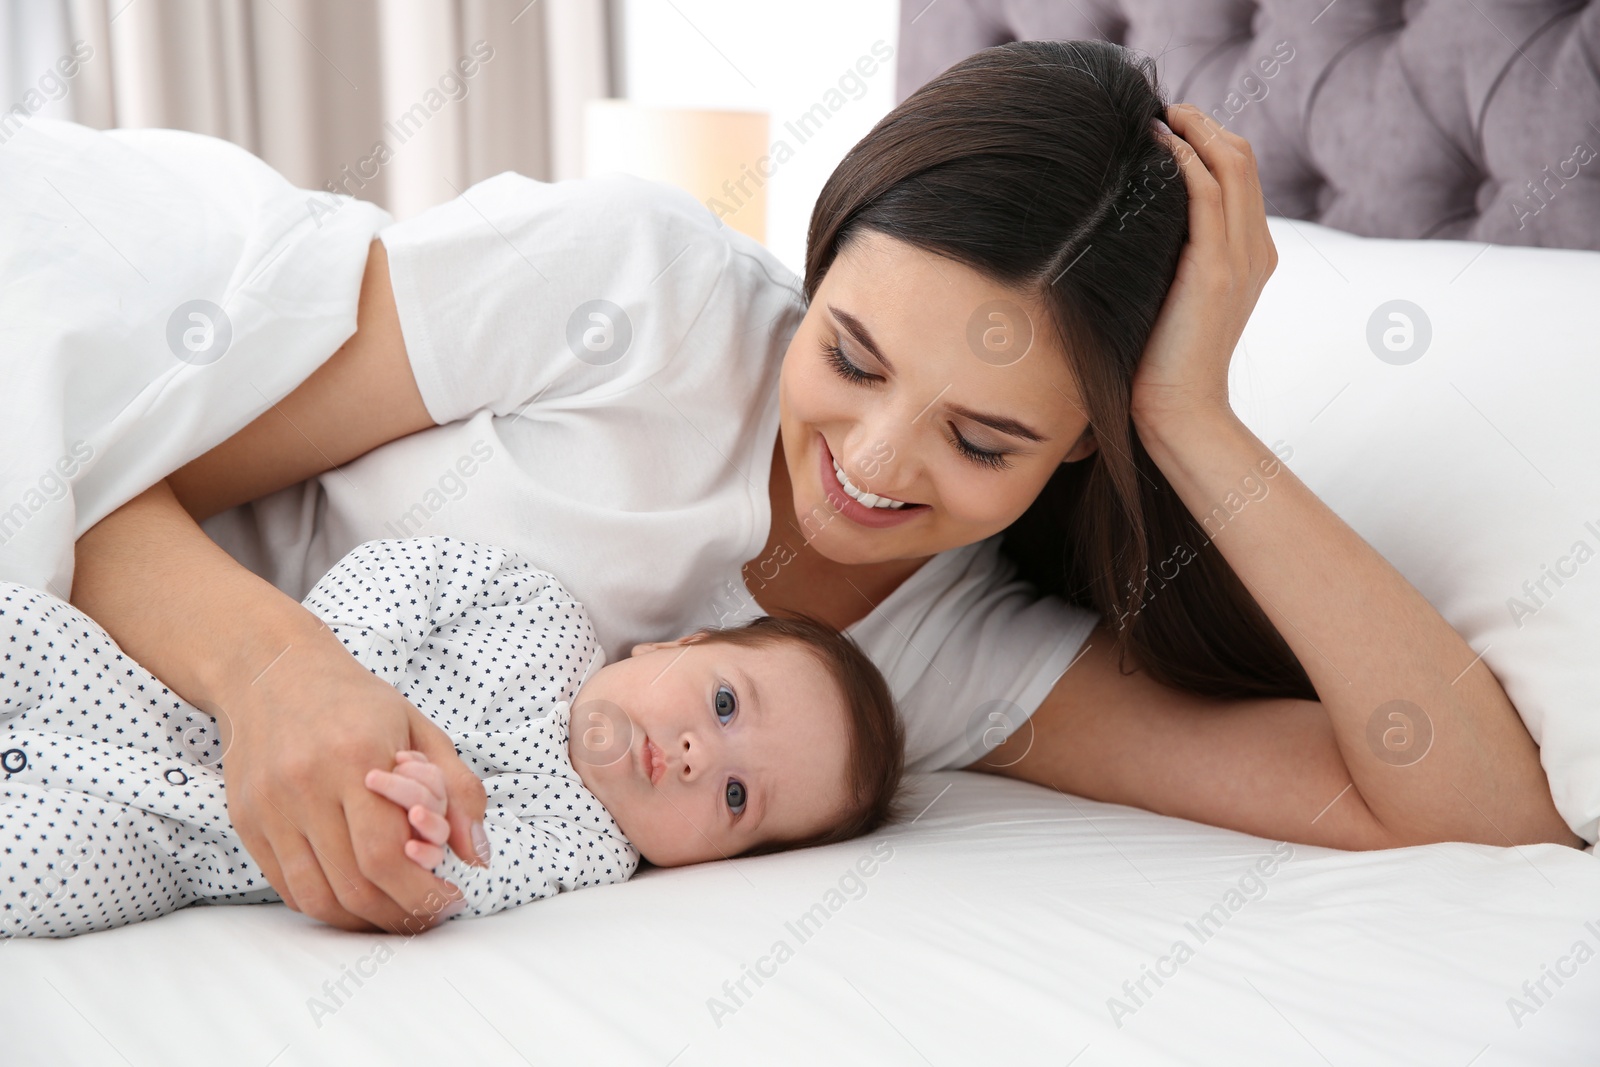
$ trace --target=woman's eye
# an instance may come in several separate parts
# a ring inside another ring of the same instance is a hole
[[[735,779],[730,779],[725,789],[725,797],[731,811],[736,815],[742,813],[747,799],[745,787]]]
[[[724,725],[731,719],[737,710],[737,701],[734,693],[728,686],[724,685],[718,687],[714,700],[715,710],[720,722]]]
[[[964,456],[990,468],[999,469],[1009,467],[1011,463],[1006,459],[1007,453],[1003,451],[992,451],[981,449],[970,443],[952,427],[951,438],[953,444]]]
[[[968,441],[952,427],[950,432],[952,442],[960,453],[971,460],[992,469],[1002,469],[1010,467],[1007,452],[982,449]],[[848,359],[837,344],[824,344],[822,348],[825,359],[842,378],[857,384],[880,380],[877,376],[863,370]]]
[[[824,356],[837,373],[848,381],[859,383],[876,380],[876,376],[867,373],[848,359],[837,344],[823,344],[823,350]]]

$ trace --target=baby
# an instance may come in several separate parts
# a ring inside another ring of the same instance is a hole
[[[700,630],[675,640],[635,645],[629,658],[607,665],[585,610],[555,578],[503,549],[442,537],[366,542],[326,573],[304,600],[366,668],[390,683],[451,737],[464,762],[485,781],[487,868],[469,865],[448,851],[442,772],[418,752],[397,752],[394,768],[368,771],[367,787],[406,809],[413,832],[406,855],[462,890],[463,899],[443,914],[483,915],[565,890],[626,880],[644,860],[668,867],[845,840],[899,817],[904,735],[884,680],[864,654],[838,631],[807,618],[765,616],[738,628]],[[194,903],[279,901],[226,819],[220,740],[214,722],[120,653],[104,630],[76,609],[35,589],[0,585],[0,936],[66,936],[155,917]]]

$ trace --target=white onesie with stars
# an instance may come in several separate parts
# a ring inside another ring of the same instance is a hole
[[[195,903],[254,903],[280,900],[238,838],[227,817],[220,738],[213,718],[184,701],[128,656],[93,618],[48,593],[11,583],[0,585],[0,936],[69,936],[156,917]],[[605,661],[587,613],[556,578],[503,549],[444,537],[364,542],[323,575],[304,600],[367,669],[388,682],[451,737],[464,762],[485,781],[490,867],[470,867],[449,851],[433,872],[463,890],[467,914],[480,916],[565,890],[623,881],[636,871],[640,855],[571,766],[567,748],[570,703],[582,681]]]

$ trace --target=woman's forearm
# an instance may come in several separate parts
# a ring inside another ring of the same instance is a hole
[[[1397,845],[1438,840],[1464,840],[1506,845],[1542,841],[1581,844],[1556,811],[1536,747],[1501,685],[1480,657],[1405,578],[1298,479],[1230,410],[1206,410],[1138,423],[1141,441],[1304,667],[1332,724],[1355,790]],[[1330,805],[1352,799],[1329,797]]]
[[[71,602],[102,625],[123,650],[188,702],[216,716],[297,637],[319,631],[322,622],[300,604],[236,562],[198,526],[163,479],[106,517],[77,540]]]
[[[409,834],[404,815],[370,794],[361,781],[367,768],[391,766],[398,750],[421,750],[444,771],[449,786],[452,851],[475,862],[472,825],[482,819],[487,799],[482,784],[455,752],[449,737],[390,686],[365,669],[318,616],[235,562],[200,529],[165,479],[108,516],[78,539],[72,602],[100,623],[123,650],[190,703],[217,717],[226,756],[228,818],[267,880],[292,908],[343,928],[415,933],[440,919],[443,902],[460,898],[459,890],[408,860],[401,849]]]

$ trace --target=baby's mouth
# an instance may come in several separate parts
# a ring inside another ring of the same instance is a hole
[[[646,779],[653,786],[657,783],[664,768],[664,758],[658,747],[646,735],[641,752],[641,761]]]

